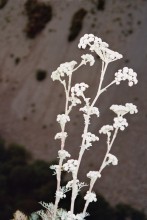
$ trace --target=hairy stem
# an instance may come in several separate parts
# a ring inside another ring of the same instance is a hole
[[[68,83],[68,87],[66,88],[65,84],[63,84],[65,91],[66,97],[65,110],[65,114],[67,117],[69,113],[68,109],[69,105],[69,100],[70,94],[71,84],[72,74],[70,74],[69,77]],[[57,185],[56,192],[58,192],[60,190],[61,186],[61,170],[63,163],[63,159],[61,158],[59,158],[58,170],[57,175]],[[58,205],[60,201],[60,198],[56,196],[55,199],[54,212],[53,216],[53,220],[55,220],[57,211]],[[65,146],[65,139],[64,135],[62,135],[61,142],[61,150],[63,150]],[[73,71],[73,72],[77,70],[77,69],[83,65],[82,61]],[[65,125],[61,128],[61,132],[64,133],[65,131]]]
[[[85,144],[86,139],[86,135],[88,131],[89,126],[89,122],[90,116],[91,115],[87,114],[88,118],[87,116],[87,121],[85,123],[84,131],[83,136],[84,136],[82,141],[81,148],[79,153],[78,162],[77,168],[74,175],[75,175],[75,178],[73,180],[72,191],[71,204],[70,211],[72,215],[74,211],[75,198],[76,200],[75,194],[76,182],[79,169],[83,154],[84,154],[85,150],[86,149],[82,146]],[[105,73],[108,65],[107,63],[102,62],[102,68],[101,72],[100,81],[98,88],[97,93],[90,107],[93,107],[94,105],[98,99],[101,93],[102,81],[103,83]]]
[[[106,165],[106,161],[109,153],[111,149],[113,144],[118,132],[118,128],[115,129],[115,130],[111,141],[109,145],[109,141],[107,141],[107,151],[104,158],[100,168],[98,172],[99,172],[100,175],[103,169],[104,169]],[[92,190],[97,179],[97,177],[94,181],[90,181],[90,186],[88,191],[91,192],[92,192]],[[85,214],[89,204],[89,203],[88,199],[85,203],[84,209],[83,210],[83,214]]]

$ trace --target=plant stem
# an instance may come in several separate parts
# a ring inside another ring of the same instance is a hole
[[[87,116],[87,121],[85,123],[84,131],[84,135],[83,135],[84,137],[82,141],[81,148],[79,153],[78,162],[77,168],[74,175],[75,175],[73,179],[72,192],[71,200],[71,204],[70,211],[72,215],[74,212],[74,206],[76,197],[75,194],[76,182],[79,169],[83,154],[84,154],[85,150],[86,149],[82,146],[85,144],[86,139],[86,135],[88,131],[89,125],[89,120],[90,116],[91,115],[87,114],[88,118]],[[103,83],[105,73],[108,65],[108,63],[106,63],[102,62],[102,68],[101,72],[100,81],[98,88],[97,93],[90,107],[93,107],[96,102],[98,99],[101,93],[102,81]]]
[[[72,74],[69,75],[68,88],[66,88],[65,84],[63,84],[65,91],[66,96],[65,111],[65,115],[68,116],[69,112],[68,110],[69,100],[71,85]],[[61,186],[60,187],[61,183],[61,170],[63,162],[63,159],[61,158],[59,158],[59,161],[57,175],[57,185],[56,192],[58,192],[60,190]],[[54,212],[53,216],[53,220],[55,220],[57,211],[58,205],[60,201],[60,198],[56,196],[55,199]],[[61,142],[61,150],[63,150],[65,146],[65,139],[64,135],[62,135]],[[82,61],[73,71],[73,72],[77,70],[77,69],[83,65]],[[65,125],[61,128],[61,132],[64,133],[65,131]]]
[[[61,186],[60,187],[61,183],[61,170],[63,162],[63,159],[61,158],[59,158],[59,161],[57,173],[57,185],[56,192],[58,192],[60,190]],[[68,108],[69,100],[69,96],[71,85],[71,81],[72,75],[69,75],[68,87],[67,90],[65,89],[66,98],[65,111],[65,115],[68,115]],[[60,199],[59,197],[55,196],[55,202],[54,209],[53,220],[57,217],[56,216],[58,206]],[[62,135],[61,142],[61,150],[63,150],[65,145],[65,139],[64,135]],[[61,128],[62,132],[63,134],[65,130],[65,125]]]
[[[99,172],[100,175],[103,169],[104,169],[106,165],[106,161],[109,153],[111,149],[113,144],[118,132],[118,128],[115,129],[111,142],[110,141],[110,145],[108,141],[107,142],[107,151],[104,158],[100,168],[98,172]],[[90,186],[88,191],[91,192],[92,192],[93,187],[97,179],[97,177],[94,181],[90,181]],[[84,216],[85,214],[87,209],[89,204],[89,203],[88,199],[85,203],[85,204],[83,211]]]

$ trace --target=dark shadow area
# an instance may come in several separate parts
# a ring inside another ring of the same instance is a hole
[[[0,219],[5,220],[12,219],[13,213],[18,209],[28,215],[35,211],[42,209],[41,205],[37,202],[41,201],[50,202],[54,202],[54,196],[56,188],[56,179],[52,172],[49,168],[51,164],[55,164],[55,162],[49,163],[39,160],[32,160],[31,155],[21,146],[17,144],[12,144],[6,147],[5,143],[1,138],[0,143]],[[119,204],[115,207],[112,207],[105,199],[101,194],[97,194],[98,201],[90,204],[88,211],[91,215],[86,219],[91,220],[124,220],[128,219],[133,220],[145,220],[147,219],[144,213],[135,209],[128,205],[124,204]],[[75,212],[80,213],[84,205],[84,201],[80,193],[76,202]],[[70,191],[67,195],[66,199],[61,200],[60,207],[67,209],[69,209],[71,192]],[[62,184],[65,185],[66,183],[64,180],[64,174]]]
[[[28,38],[34,38],[44,29],[46,25],[52,18],[52,8],[50,4],[49,3],[45,3],[40,1],[40,2],[36,0],[27,0],[27,2],[25,4],[26,16],[27,14],[28,20],[25,31]]]

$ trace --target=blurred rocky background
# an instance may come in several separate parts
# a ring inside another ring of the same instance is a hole
[[[73,60],[80,62],[80,58],[83,53],[90,53],[86,51],[79,50],[77,46],[80,38],[86,33],[92,33],[101,38],[109,44],[111,49],[123,54],[124,58],[109,65],[104,83],[106,85],[114,79],[114,73],[120,68],[127,66],[133,68],[138,74],[139,85],[129,88],[125,82],[118,86],[114,86],[102,95],[97,105],[100,108],[101,116],[98,122],[95,117],[90,127],[91,132],[97,134],[102,125],[107,124],[112,122],[114,115],[109,111],[109,107],[113,104],[123,104],[127,102],[132,102],[138,106],[139,113],[128,117],[129,127],[123,132],[119,134],[112,150],[113,154],[117,156],[120,164],[116,167],[108,167],[103,173],[102,177],[95,187],[113,206],[119,203],[126,203],[131,205],[132,207],[147,211],[147,173],[146,168],[147,162],[147,149],[146,145],[147,139],[147,98],[146,94],[147,76],[146,72],[147,66],[147,31],[146,27],[147,19],[147,0],[125,0],[121,1],[113,0],[23,0],[0,0],[0,136],[6,140],[6,145],[14,142],[22,145],[33,154],[34,158],[38,159],[42,159],[48,162],[55,160],[57,157],[57,151],[60,147],[59,142],[54,140],[54,136],[60,129],[56,121],[56,116],[64,111],[64,104],[65,98],[62,86],[57,82],[53,82],[50,77],[51,73],[62,63]],[[72,121],[67,127],[69,137],[67,140],[66,148],[76,160],[78,154],[83,126],[83,118],[76,108],[71,115]],[[87,92],[87,96],[94,98],[97,90],[97,84],[99,79],[101,64],[97,58],[97,63],[92,67],[83,67],[76,72],[73,77],[73,84],[76,82],[86,82],[91,86]],[[80,173],[81,178],[84,179],[86,173],[90,170],[98,169],[104,156],[106,149],[105,138],[101,137],[102,141],[94,146],[90,151],[86,152],[81,166]]]

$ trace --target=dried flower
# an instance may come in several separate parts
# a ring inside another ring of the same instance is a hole
[[[123,116],[128,113],[133,114],[138,112],[137,108],[134,104],[130,103],[126,103],[125,106],[121,105],[112,105],[110,108],[110,110],[114,111],[118,116]]]
[[[137,77],[137,73],[133,71],[133,69],[126,67],[125,67],[121,70],[122,69],[118,70],[119,71],[115,73],[115,79],[116,85],[119,85],[121,81],[123,81],[128,80],[128,84],[130,87],[138,83]]]
[[[79,110],[84,112],[85,113],[89,115],[97,115],[95,116],[99,117],[100,113],[98,108],[97,107],[85,106],[79,109]]]
[[[117,165],[118,163],[118,159],[116,158],[117,157],[109,153],[107,156],[107,160],[108,159],[106,163],[108,164],[112,163],[112,165]]]
[[[99,131],[100,135],[101,133],[106,134],[107,134],[107,135],[111,133],[111,130],[112,132],[114,128],[112,127],[114,126],[108,125],[104,125]]]
[[[58,139],[66,138],[67,136],[67,132],[60,132],[55,135],[55,140]]]
[[[85,54],[81,56],[82,60],[82,62],[85,66],[88,61],[91,67],[92,66],[93,66],[95,62],[95,61],[94,57],[90,54]]]
[[[66,158],[72,156],[67,152],[69,151],[63,150],[59,150],[58,153],[59,158],[66,159]]]
[[[76,85],[71,88],[72,97],[77,96],[78,96],[78,97],[83,95],[83,93],[86,89],[86,88],[90,87],[86,84],[84,83],[76,83],[78,84],[74,84]]]
[[[119,117],[115,117],[114,120],[113,127],[116,128],[117,128],[123,131],[125,128],[126,127],[128,126],[128,123],[126,119],[121,116],[117,116]]]
[[[77,63],[76,61],[70,61],[72,62],[67,62],[62,64],[58,67],[56,71],[53,71],[51,77],[53,81],[57,80],[61,80],[61,77],[64,77],[66,75],[68,76],[72,74],[73,71],[75,66]]]
[[[63,165],[63,170],[68,172],[72,172],[73,173],[75,171],[78,164],[78,161],[76,160],[71,159],[69,160],[64,164]]]
[[[101,177],[101,175],[99,171],[90,171],[87,173],[87,177],[91,179],[92,180],[94,180]]]
[[[94,192],[90,192],[88,190],[84,198],[86,201],[87,199],[89,203],[94,201],[95,203],[97,201],[96,194]]]
[[[68,115],[64,114],[61,114],[57,115],[57,121],[60,125],[62,129],[63,128],[65,124],[69,121],[70,121],[70,119]]]

